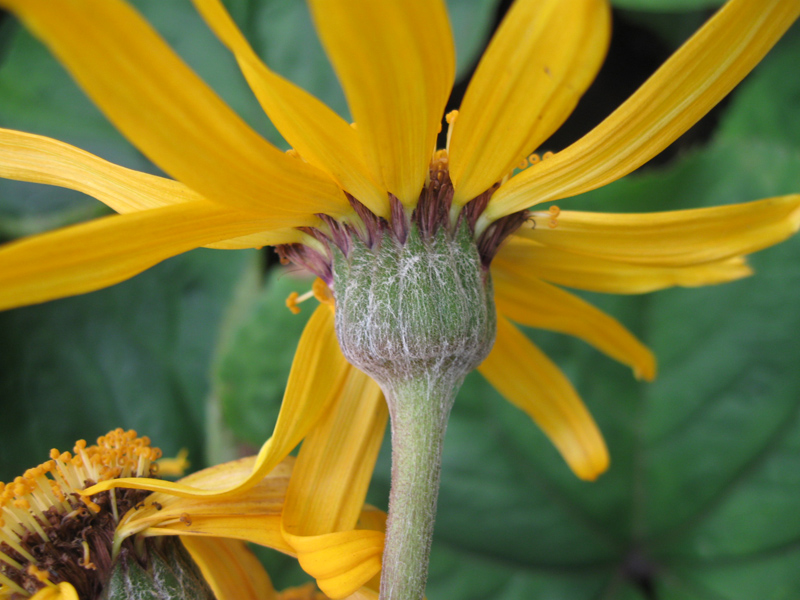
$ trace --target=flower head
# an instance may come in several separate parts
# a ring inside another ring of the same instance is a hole
[[[734,280],[751,273],[742,256],[784,239],[799,227],[797,195],[742,205],[664,214],[614,215],[560,211],[524,212],[535,204],[565,198],[604,185],[634,170],[684,132],[744,77],[800,13],[799,0],[731,0],[624,104],[582,139],[557,154],[531,154],[564,120],[597,73],[609,40],[609,6],[602,0],[518,0],[510,10],[481,61],[458,112],[449,114],[447,148],[433,152],[454,73],[454,52],[446,11],[442,2],[309,2],[317,28],[344,88],[356,124],[353,128],[320,102],[273,72],[259,59],[218,0],[194,0],[197,9],[232,52],[265,111],[295,150],[287,156],[253,133],[177,56],[124,0],[2,0],[46,42],[118,128],[174,180],[128,171],[55,140],[8,130],[0,131],[0,175],[70,187],[93,195],[122,214],[10,244],[0,252],[0,306],[10,307],[97,289],[130,276],[167,257],[203,244],[227,249],[277,244],[284,257],[318,273],[337,293],[332,271],[334,248],[347,254],[356,241],[372,247],[385,233],[404,241],[410,226],[452,227],[460,218],[468,223],[485,266],[491,269],[499,315],[496,348],[479,370],[510,400],[531,414],[549,434],[577,474],[591,480],[606,468],[608,457],[597,429],[567,380],[509,321],[578,335],[649,380],[656,374],[654,356],[620,324],[556,285],[613,293],[640,293],[676,285],[693,286]]]
[[[161,451],[151,446],[148,438],[119,429],[98,438],[96,446],[81,440],[76,443],[73,453],[51,450],[51,459],[5,485],[0,482],[0,598],[13,600],[32,599],[90,600],[101,597],[125,573],[140,566],[152,569],[161,560],[173,561],[184,551],[169,540],[181,540],[202,572],[203,579],[189,571],[183,586],[194,586],[199,597],[207,583],[219,598],[266,599],[271,598],[319,600],[324,597],[312,585],[277,593],[260,564],[242,543],[248,540],[291,553],[291,547],[281,539],[280,520],[294,459],[283,462],[250,491],[221,501],[193,501],[137,489],[116,488],[88,496],[83,493],[85,487],[123,477],[153,477]],[[226,478],[236,481],[252,469],[252,459],[244,459],[195,473],[185,481],[210,487]],[[192,565],[179,559],[171,568],[176,573],[175,564]]]

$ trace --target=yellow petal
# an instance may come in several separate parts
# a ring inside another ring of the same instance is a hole
[[[305,571],[315,577],[319,588],[330,598],[343,598],[354,593],[380,572],[385,535],[381,532],[368,530],[351,530],[315,536],[294,536],[288,533],[283,534],[298,553],[298,560]]]
[[[284,589],[278,594],[277,599],[280,600],[328,600],[328,597],[320,592],[315,584],[311,582],[309,582],[303,585]]]
[[[348,376],[336,402],[311,431],[303,442],[289,489],[283,516],[284,529],[294,535],[313,535],[353,529],[358,521],[388,420],[388,409],[379,386],[368,376],[354,367],[350,367]]]
[[[800,0],[731,0],[693,36],[628,100],[592,131],[563,151],[515,176],[496,192],[483,218],[488,223],[500,217],[542,202],[576,195],[609,183],[629,173],[660,152],[702,117],[742,80],[800,15]]]
[[[277,466],[299,443],[337,397],[348,373],[349,365],[340,352],[335,332],[333,313],[328,305],[320,305],[308,321],[298,345],[281,408],[272,437],[261,448],[249,476],[219,487],[192,484],[193,480],[189,478],[175,483],[155,479],[141,478],[111,479],[95,485],[83,491],[83,495],[91,495],[116,487],[162,491],[167,494],[189,498],[215,497],[219,499],[237,495],[254,486]]]
[[[179,182],[128,169],[115,165],[77,148],[50,138],[12,130],[0,129],[0,177],[22,181],[54,185],[79,191],[100,200],[117,212],[124,213],[150,209],[183,202],[203,200],[202,196]],[[294,227],[277,231],[262,232],[206,245],[213,248],[238,249],[299,242],[303,234]]]
[[[66,582],[62,582],[54,586],[48,586],[38,591],[37,593],[30,597],[30,600],[80,600],[80,599],[76,591],[72,585]]]
[[[752,271],[742,256],[686,267],[665,267],[635,264],[567,252],[545,246],[518,236],[513,236],[500,250],[493,263],[493,267],[521,280],[531,276],[564,286],[598,292],[621,294],[639,294],[675,286],[692,287],[729,282],[751,275]]]
[[[209,87],[205,85],[132,8],[122,0],[0,0],[0,6],[12,9],[37,36],[41,37],[89,95],[124,135],[163,170],[210,200],[242,209],[266,211],[278,210],[286,214],[300,215],[320,212],[341,216],[351,211],[338,186],[320,171],[277,150],[246,125]]]
[[[178,182],[118,166],[68,144],[47,137],[0,128],[0,177],[22,181],[53,185],[79,191],[99,200],[120,213],[124,213],[166,206],[183,202],[203,200],[202,196]]]
[[[242,541],[217,538],[184,537],[182,541],[214,593],[215,597],[221,600],[275,600],[276,593],[268,575],[260,562]]]
[[[604,441],[594,421],[570,383],[557,367],[516,328],[502,316],[498,316],[496,343],[492,351],[478,370],[504,397],[527,413],[549,437],[578,477],[588,480],[594,480],[607,469],[609,458]]]
[[[284,244],[302,243],[306,235],[297,229],[293,228],[285,228],[272,231],[262,232],[230,239],[224,241],[206,245],[206,247],[220,249],[234,249],[261,248],[265,246],[272,246]]]
[[[484,55],[469,85],[453,129],[449,150],[450,174],[455,186],[454,202],[462,204],[482,193],[509,173],[558,128],[572,111],[598,71],[607,51],[610,35],[610,8],[605,0],[517,0],[507,14]]]
[[[387,191],[372,179],[366,166],[357,133],[352,127],[324,104],[303,90],[270,70],[255,53],[219,0],[193,0],[195,6],[218,37],[234,54],[250,86],[267,114],[286,140],[310,163],[328,173],[343,188],[378,215],[386,218],[390,217]]]
[[[255,485],[238,493],[222,497],[208,496],[182,497],[166,492],[155,492],[141,505],[125,514],[118,525],[116,537],[118,543],[132,535],[158,536],[167,535],[224,537],[248,541],[289,554],[295,553],[282,536],[280,522],[294,459],[289,456]],[[208,490],[227,490],[248,477],[256,465],[256,457],[249,457],[202,470],[181,480],[180,484]]]
[[[611,357],[631,367],[637,377],[650,381],[654,379],[656,370],[655,358],[650,350],[646,347],[618,321],[574,295],[544,282],[527,272],[521,275],[519,271],[508,273],[503,268],[503,262],[492,264],[492,274],[497,310],[521,325],[561,332],[583,339]]]
[[[754,252],[782,241],[800,229],[800,195],[796,194],[746,203],[699,209],[640,214],[616,214],[564,211],[559,212],[557,228],[524,226],[517,234],[556,249],[618,261],[640,264],[677,267],[717,261]]]
[[[0,248],[0,310],[88,292],[112,285],[133,276],[165,259],[205,244],[284,226],[285,222],[262,214],[256,215],[237,212],[206,201],[196,201],[122,215],[110,216],[10,243]]]
[[[310,6],[318,32],[342,84],[361,140],[366,162],[378,180],[407,206],[415,206],[425,180],[444,109],[454,77],[455,58],[451,32],[444,3],[439,0],[388,0],[380,3],[369,0],[310,0]]]

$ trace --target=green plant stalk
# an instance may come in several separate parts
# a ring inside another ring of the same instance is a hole
[[[437,505],[443,443],[449,415],[459,386],[454,387],[447,382],[423,380],[400,385],[384,392],[392,395],[389,405],[391,409],[392,451],[392,482],[380,594],[381,600],[418,600],[423,598],[428,571],[428,564]]]

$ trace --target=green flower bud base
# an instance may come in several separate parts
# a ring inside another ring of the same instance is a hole
[[[130,552],[124,551],[118,558],[109,582],[102,595],[102,600],[214,600],[215,596],[193,560],[177,537],[166,537],[147,544],[146,558],[144,562]]]
[[[381,600],[420,600],[424,593],[438,492],[443,440],[452,404],[465,376],[482,362],[492,348],[496,331],[496,317],[489,273],[480,256],[470,225],[460,219],[454,230],[442,225],[426,235],[413,223],[404,241],[388,233],[370,249],[356,238],[347,256],[334,248],[333,281],[336,300],[336,327],[340,345],[347,359],[378,382],[384,392],[390,410],[392,434],[392,484],[381,583]]]

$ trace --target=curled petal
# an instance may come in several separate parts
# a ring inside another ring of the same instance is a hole
[[[370,530],[352,530],[314,536],[297,536],[284,532],[289,542],[297,552],[298,559],[304,570],[316,578],[319,588],[331,598],[343,598],[356,592],[380,572],[384,541],[384,533]]]

